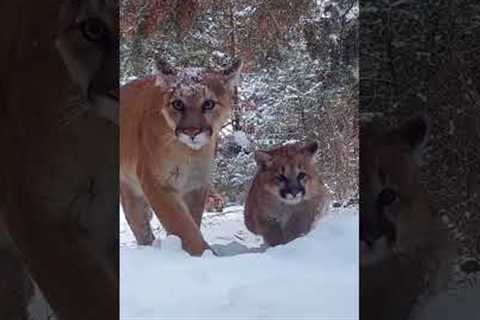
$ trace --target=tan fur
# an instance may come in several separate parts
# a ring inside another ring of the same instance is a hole
[[[2,3],[0,13],[6,32],[0,33],[0,40],[5,50],[0,51],[0,97],[0,144],[3,150],[0,162],[0,218],[4,226],[0,241],[2,255],[10,254],[1,268],[1,279],[9,279],[4,283],[10,290],[31,296],[29,276],[35,281],[53,309],[58,319],[66,320],[95,319],[118,319],[118,225],[115,213],[118,212],[117,191],[118,146],[118,129],[90,112],[78,114],[74,110],[80,104],[71,98],[79,94],[55,45],[54,35],[62,32],[65,26],[58,23],[61,1],[32,2],[20,0],[13,3]],[[19,305],[10,305],[0,298],[1,319],[19,319],[19,315],[4,318],[5,313]],[[14,303],[24,303],[27,299],[19,296]]]
[[[313,154],[316,150],[316,144],[303,147],[297,144],[277,148],[269,151],[256,151],[258,169],[247,197],[245,208],[245,223],[248,229],[255,234],[262,235],[266,244],[273,246],[286,243],[306,234],[310,231],[314,222],[326,212],[329,200],[328,192],[319,179],[314,166]],[[282,190],[288,190],[287,184],[292,188],[305,188],[305,196],[295,204],[287,204],[281,194]],[[299,182],[298,177],[299,172],[305,173],[306,177]],[[280,181],[280,174],[289,179],[288,183]]]
[[[154,239],[149,223],[151,207],[167,231],[180,237],[184,249],[193,255],[200,255],[208,247],[199,231],[210,177],[210,167],[213,159],[218,131],[230,115],[232,102],[232,83],[240,68],[239,64],[237,69],[232,73],[225,73],[196,69],[187,69],[177,74],[162,74],[134,81],[121,88],[121,105],[120,122],[121,126],[120,149],[120,176],[121,200],[127,220],[139,244],[150,244]],[[176,132],[188,129],[193,128],[203,130],[201,134],[207,136],[211,133],[204,147],[195,149],[182,142]],[[215,100],[215,107],[209,111],[201,109],[206,100]],[[174,103],[180,99],[186,108],[183,112],[174,109]]]
[[[361,318],[372,320],[403,320],[407,319],[416,300],[426,285],[425,281],[433,263],[439,269],[438,248],[443,241],[440,224],[431,211],[428,198],[423,187],[418,181],[417,156],[427,135],[428,127],[422,117],[407,122],[398,129],[388,132],[376,129],[375,124],[367,125],[362,128],[361,143],[360,190],[361,200],[360,204],[361,233],[360,304]],[[385,190],[394,190],[396,196],[390,198],[395,200],[385,202],[380,194],[386,195]]]
[[[225,204],[223,195],[218,193],[211,187],[210,187],[208,191],[207,196],[205,207],[205,210],[208,211],[212,212],[213,211],[218,212],[222,212],[224,208]]]

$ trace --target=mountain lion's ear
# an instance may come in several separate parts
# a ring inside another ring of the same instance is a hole
[[[224,70],[223,73],[225,77],[225,81],[226,83],[231,89],[238,85],[240,79],[240,75],[243,65],[243,64],[242,60],[238,59],[229,67]]]
[[[270,154],[264,151],[258,150],[254,152],[254,157],[258,167],[262,169],[262,170],[268,167],[271,163],[272,158]]]
[[[421,155],[428,138],[430,131],[430,120],[424,115],[419,115],[410,119],[404,123],[397,129],[393,130],[390,134],[390,138],[395,142],[407,146],[412,154],[417,157]]]
[[[176,75],[177,71],[164,60],[158,57],[157,57],[155,61],[157,70],[158,70],[158,73],[156,77],[155,86],[161,86],[165,87],[167,84],[167,77],[173,76]]]
[[[158,57],[157,57],[155,61],[157,70],[162,74],[167,76],[170,75],[174,75],[177,73],[175,69],[164,60],[162,58]]]
[[[303,151],[301,152],[305,154],[308,156],[313,156],[318,150],[318,146],[317,142],[313,142],[306,144],[301,150]]]

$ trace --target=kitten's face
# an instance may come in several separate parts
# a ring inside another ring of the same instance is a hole
[[[269,151],[256,151],[255,157],[259,168],[257,175],[257,179],[262,185],[265,191],[271,193],[280,201],[288,205],[296,205],[311,197],[312,183],[317,177],[313,163],[313,156],[319,147],[314,143],[306,146],[302,146],[298,144],[285,146]]]
[[[416,241],[423,228],[430,223],[430,213],[423,189],[418,180],[416,154],[422,146],[427,132],[427,125],[421,120],[415,119],[396,130],[385,133],[366,132],[361,138],[360,187],[361,193],[360,212],[360,233],[362,249],[361,261],[376,261],[386,254],[394,247],[410,248]]]

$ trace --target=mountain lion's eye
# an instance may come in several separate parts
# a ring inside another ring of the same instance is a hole
[[[203,110],[212,110],[215,106],[215,102],[212,100],[206,100],[203,104],[202,106]]]
[[[288,180],[284,175],[280,175],[276,177],[277,181],[280,182],[287,182]]]
[[[303,172],[301,172],[299,173],[297,178],[299,179],[297,180],[303,180],[306,176],[307,175]]]
[[[95,42],[99,41],[103,39],[104,39],[108,32],[107,28],[103,22],[99,19],[95,18],[89,18],[82,22],[80,26],[83,35],[88,41]]]
[[[177,99],[172,102],[172,106],[175,110],[180,111],[184,111],[185,107],[184,103],[181,100]]]
[[[377,199],[378,203],[381,205],[386,206],[390,205],[396,200],[398,196],[395,190],[394,190],[390,188],[385,188],[378,194]]]

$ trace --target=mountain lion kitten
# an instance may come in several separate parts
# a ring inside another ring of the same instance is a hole
[[[245,226],[254,234],[261,235],[267,245],[274,246],[287,243],[308,233],[315,221],[325,213],[329,203],[328,191],[318,178],[314,165],[314,155],[319,147],[315,142],[305,146],[298,144],[287,145],[268,151],[255,151],[255,158],[258,168],[247,197],[245,209]]]
[[[416,117],[406,122],[396,129],[389,131],[379,127],[378,123],[374,122],[362,126],[360,141],[361,145],[360,170],[360,238],[361,242],[360,263],[360,318],[371,320],[404,320],[408,318],[417,299],[427,284],[426,279],[434,287],[445,259],[441,255],[445,242],[441,224],[432,213],[427,195],[419,180],[418,171],[418,160],[428,135],[428,126],[424,117]]]

